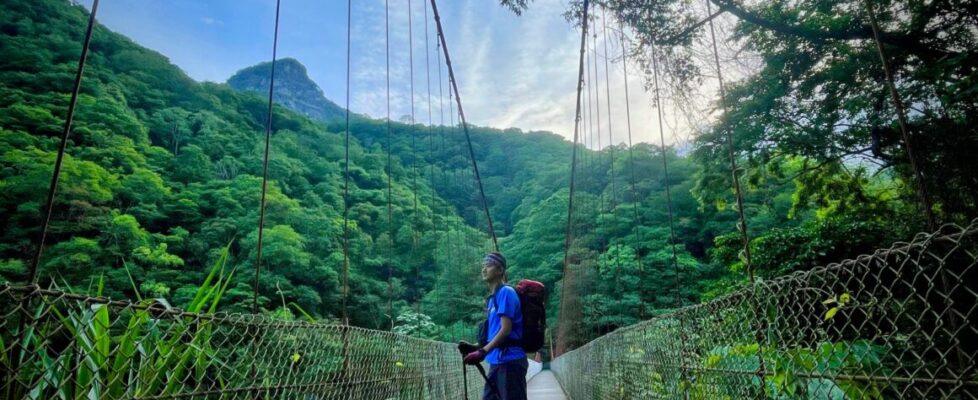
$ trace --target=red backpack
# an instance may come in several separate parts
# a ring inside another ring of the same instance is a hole
[[[545,285],[540,282],[526,279],[521,279],[515,287],[521,304],[521,308],[523,319],[523,334],[520,346],[527,352],[535,352],[542,348],[544,344],[546,325],[546,311],[545,306],[548,293]]]

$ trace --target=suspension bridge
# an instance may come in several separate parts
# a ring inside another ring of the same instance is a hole
[[[674,310],[610,332],[576,349],[566,340],[573,323],[560,323],[550,368],[529,379],[530,398],[613,399],[736,399],[747,398],[862,399],[909,398],[978,399],[978,330],[974,321],[978,298],[973,282],[978,278],[978,222],[938,225],[929,211],[930,230],[898,243],[883,244],[874,252],[765,281],[755,277],[750,267],[750,249],[736,159],[728,131],[730,173],[738,204],[740,232],[749,281],[742,289],[702,304],[684,304],[677,295]],[[220,294],[231,278],[222,267],[213,270],[185,310],[153,300],[119,300],[38,287],[38,266],[55,202],[61,167],[100,1],[93,1],[47,201],[41,235],[26,285],[0,284],[0,362],[3,366],[2,393],[9,399],[76,398],[101,399],[262,398],[343,399],[453,399],[482,397],[482,377],[464,368],[455,345],[349,325],[349,229],[350,41],[348,29],[344,211],[343,315],[339,323],[282,320],[257,312],[267,189],[280,1],[277,0],[265,137],[253,309],[249,315],[217,312]],[[578,16],[581,32],[576,112],[565,247],[569,251],[575,234],[575,185],[579,165],[578,144],[602,138],[589,128],[590,112],[600,119],[597,86],[598,59],[588,25],[608,19],[589,14],[589,2],[585,0]],[[487,236],[494,249],[499,248],[479,170],[436,1],[429,0],[440,52],[447,68],[450,91],[485,216]],[[683,285],[670,204],[667,200],[676,289]],[[569,296],[561,296],[560,319],[572,321],[581,304]],[[565,250],[563,285],[572,280],[579,259]],[[723,69],[713,46],[720,96],[724,96]],[[658,68],[654,65],[654,90],[658,107]],[[697,26],[707,26],[716,43],[712,18]],[[931,210],[926,194],[921,191],[922,209]],[[659,126],[661,145],[665,147],[664,127]],[[614,186],[607,202],[616,202]],[[663,156],[665,174],[670,165]]]

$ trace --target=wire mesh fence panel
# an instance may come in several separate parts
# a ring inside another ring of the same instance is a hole
[[[975,366],[978,349],[978,328],[974,322],[978,300],[978,220],[965,227],[946,225],[939,232],[917,235],[910,243],[898,243],[876,253],[762,282],[709,302],[688,307],[608,334],[554,360],[552,367],[572,399],[637,399],[660,398],[717,399],[761,398],[782,399],[878,399],[901,398],[940,399],[978,399],[978,373]]]
[[[189,313],[167,307],[156,301],[124,302],[29,287],[0,285],[0,363],[3,367],[2,399],[117,399],[238,398],[343,399],[459,399],[465,396],[461,358],[452,344],[400,336],[391,333],[343,326],[279,320],[254,315]],[[477,373],[470,373],[467,386],[470,398],[478,398],[483,384]]]

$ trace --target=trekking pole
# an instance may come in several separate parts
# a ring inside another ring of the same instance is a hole
[[[495,383],[489,379],[481,363],[475,365],[486,382],[486,383],[496,395],[498,399],[503,398]],[[478,348],[478,346],[463,341],[458,344],[459,353],[463,356]],[[467,372],[466,365],[463,359],[463,377],[465,377]],[[466,397],[467,395],[467,380],[466,382]]]
[[[464,396],[465,400],[469,400],[468,394],[467,369],[464,363],[462,364],[463,370],[463,384]]]
[[[487,375],[481,363],[475,365],[478,370],[486,382],[490,387],[493,392],[495,392],[497,399],[502,399],[501,393],[495,383],[495,382],[490,380]]]

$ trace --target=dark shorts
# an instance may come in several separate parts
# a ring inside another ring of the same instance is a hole
[[[526,376],[528,367],[528,360],[524,358],[508,362],[491,366],[488,376],[488,381],[483,391],[483,400],[527,400]],[[496,389],[492,388],[491,383],[495,383]]]

